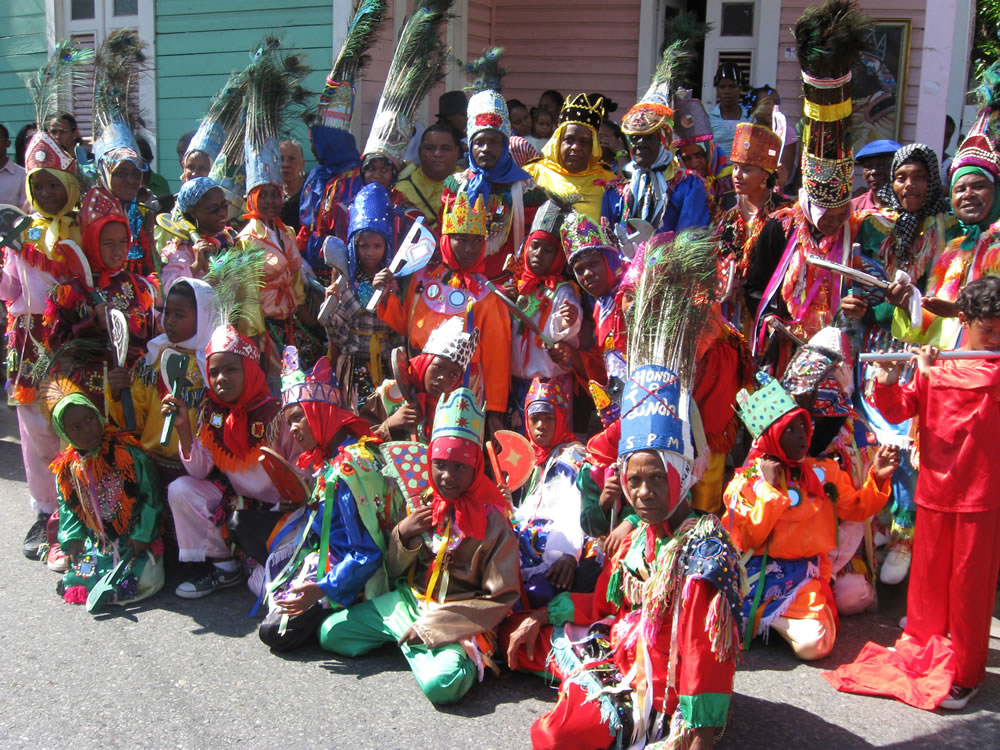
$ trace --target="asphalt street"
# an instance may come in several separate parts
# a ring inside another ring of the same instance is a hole
[[[555,704],[555,689],[538,678],[506,673],[499,679],[490,675],[457,706],[436,708],[424,699],[399,653],[389,646],[364,658],[341,661],[313,645],[290,656],[273,655],[256,637],[257,622],[247,616],[254,602],[246,588],[232,589],[193,602],[172,594],[184,571],[169,570],[166,589],[147,602],[93,617],[81,606],[65,605],[55,591],[59,575],[21,556],[21,540],[31,521],[13,411],[0,408],[0,495],[6,518],[0,529],[0,747],[36,750],[75,748],[253,748],[351,748],[387,750],[394,748],[528,748],[530,724]],[[845,619],[833,655],[820,662],[800,664],[777,636],[768,646],[756,641],[737,672],[732,718],[720,748],[813,748],[817,750],[977,748],[1000,748],[1000,640],[992,639],[987,682],[967,710],[957,713],[919,711],[894,701],[836,693],[821,677],[821,672],[853,659],[867,639],[890,645],[898,635],[906,594],[899,588],[881,590],[879,612]]]

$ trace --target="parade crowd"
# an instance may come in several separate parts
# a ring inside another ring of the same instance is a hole
[[[982,110],[943,171],[933,145],[875,141],[853,152],[851,74],[869,25],[852,0],[832,0],[804,12],[794,29],[803,83],[802,120],[792,128],[772,86],[750,87],[737,65],[721,64],[714,79],[719,103],[710,113],[683,85],[692,39],[670,42],[645,94],[615,121],[617,105],[599,93],[543,92],[536,106],[503,98],[501,49],[469,64],[470,89],[443,94],[435,123],[414,126],[417,109],[453,62],[442,40],[450,2],[424,1],[404,23],[370,132],[360,150],[351,130],[355,86],[383,17],[385,0],[362,0],[322,93],[304,91],[305,58],[275,39],[265,39],[211,101],[198,127],[178,144],[182,184],[175,196],[152,169],[133,90],[144,56],[135,31],[119,30],[94,52],[65,41],[27,82],[36,104],[36,124],[16,137],[17,164],[0,169],[4,253],[0,292],[6,311],[7,395],[16,410],[34,522],[23,553],[57,571],[59,597],[95,612],[160,595],[199,599],[227,587],[249,585],[263,643],[279,652],[312,643],[348,659],[397,643],[427,700],[451,704],[502,669],[527,671],[560,685],[558,702],[529,728],[535,748],[710,748],[725,729],[740,653],[779,635],[802,661],[825,658],[834,650],[841,619],[877,607],[876,583],[908,586],[906,615],[893,648],[870,644],[823,677],[839,691],[891,696],[923,709],[963,709],[984,681],[1000,559],[1000,500],[990,489],[1000,458],[991,426],[1000,423],[1000,154],[1000,67],[989,68],[977,92]],[[94,64],[94,153],[82,147],[74,118],[57,109],[60,88]],[[305,174],[302,145],[283,139],[297,116],[306,115],[316,167]],[[167,563],[184,571],[174,593],[162,593]],[[851,196],[856,166],[867,188]]]

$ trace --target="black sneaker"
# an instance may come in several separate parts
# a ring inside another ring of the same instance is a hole
[[[176,595],[182,598],[191,599],[201,598],[209,595],[220,589],[232,587],[241,583],[243,578],[242,571],[238,568],[234,571],[228,572],[219,567],[212,565],[210,570],[188,581],[181,583],[175,590]]]
[[[36,561],[40,559],[40,549],[42,545],[47,544],[47,539],[46,526],[49,518],[49,514],[40,513],[28,531],[24,539],[23,546],[23,552],[26,558]]]
[[[939,704],[939,708],[947,710],[961,710],[965,708],[972,698],[978,692],[979,687],[970,688],[953,685],[950,690],[948,696]]]

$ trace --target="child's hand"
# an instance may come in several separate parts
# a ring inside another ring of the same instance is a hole
[[[549,624],[547,608],[542,608],[526,616],[511,634],[507,651],[507,663],[510,669],[515,670],[518,665],[518,652],[524,647],[528,661],[533,659],[536,645],[541,635],[541,628]]]
[[[898,381],[900,372],[904,363],[897,361],[891,362],[874,362],[876,370],[875,372],[876,382],[881,385],[895,385]]]
[[[177,413],[174,422],[174,427],[179,430],[186,429],[190,429],[190,419],[189,410],[186,403],[181,399],[168,394],[164,396],[162,400],[161,413],[166,419],[170,414]]]
[[[774,457],[765,456],[760,459],[759,464],[760,470],[763,477],[768,484],[776,488],[780,486],[783,473],[782,468],[782,463]]]
[[[508,486],[502,485],[498,485],[498,488],[503,496],[504,496],[509,507],[513,507],[513,496],[511,491]]]
[[[634,528],[630,521],[624,520],[605,538],[604,549],[606,557],[614,557],[624,540],[630,535]]]
[[[929,376],[931,368],[935,365],[937,357],[939,353],[939,349],[934,346],[927,345],[910,350],[916,357],[917,365],[919,373],[924,376]]]
[[[546,575],[555,589],[567,590],[572,586],[578,564],[576,558],[571,555],[565,554],[551,566]]]
[[[83,552],[84,544],[82,540],[75,539],[67,541],[65,544],[61,544],[61,549],[66,556],[70,563],[74,563]]]
[[[307,582],[293,585],[288,589],[286,598],[278,599],[277,603],[283,614],[293,617],[303,614],[314,604],[322,598],[324,594],[320,586],[314,582]]]
[[[417,407],[407,402],[402,405],[394,414],[387,418],[384,425],[390,430],[401,429],[405,429],[413,432],[417,427],[421,419],[421,413]]]
[[[549,357],[552,362],[558,365],[563,365],[570,361],[572,357],[572,347],[568,344],[564,342],[556,342],[555,346],[546,350]]]
[[[876,454],[873,465],[873,473],[879,486],[883,485],[889,480],[896,469],[900,465],[901,457],[901,452],[899,446],[885,445],[881,445]]]
[[[111,394],[118,401],[121,391],[129,389],[131,385],[131,376],[127,369],[118,367],[109,371],[108,376],[108,383]]]
[[[604,485],[599,500],[600,506],[605,513],[610,513],[611,509],[616,506],[622,496],[622,490],[620,477],[616,471],[605,479]]]
[[[432,509],[429,505],[414,511],[408,515],[398,523],[397,528],[400,539],[405,547],[409,549],[413,549],[413,540],[425,532],[429,531],[433,528]]]
[[[564,300],[556,311],[556,315],[559,319],[562,330],[568,329],[575,324],[579,317],[579,308],[567,300]]]
[[[384,287],[387,292],[399,295],[399,289],[398,284],[392,272],[387,268],[378,272],[373,279],[373,287],[376,291]]]

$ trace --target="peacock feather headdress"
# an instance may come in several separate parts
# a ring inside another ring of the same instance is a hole
[[[365,156],[375,154],[384,155],[399,169],[408,142],[414,132],[413,118],[416,109],[432,87],[443,79],[451,51],[442,40],[441,27],[448,19],[453,0],[428,0],[415,10],[405,24],[393,57],[367,142],[363,152]]]
[[[94,146],[95,159],[99,167],[99,174],[106,187],[110,186],[110,174],[122,161],[132,161],[142,172],[149,168],[139,152],[134,133],[135,129],[144,126],[139,107],[139,78],[149,68],[144,50],[146,46],[135,29],[125,28],[116,30],[107,36],[95,57],[93,106],[95,139]]]
[[[94,60],[95,53],[93,49],[78,47],[72,39],[65,39],[58,43],[44,66],[36,71],[20,75],[32,99],[35,115],[35,120],[41,132],[48,119],[60,111],[60,97],[68,97],[73,85],[86,85],[88,81],[87,71],[83,69]]]
[[[664,51],[647,90],[640,99],[626,114],[622,120],[622,130],[628,135],[644,135],[656,132],[663,128],[672,128],[674,112],[674,93],[680,82],[679,72],[688,66],[693,58],[686,41],[678,40],[669,44]]]
[[[502,80],[508,71],[500,65],[504,50],[502,47],[494,47],[484,51],[482,56],[466,64],[466,72],[473,77],[472,83],[464,89],[467,93],[474,94],[486,90],[491,90],[499,92],[502,90]]]

